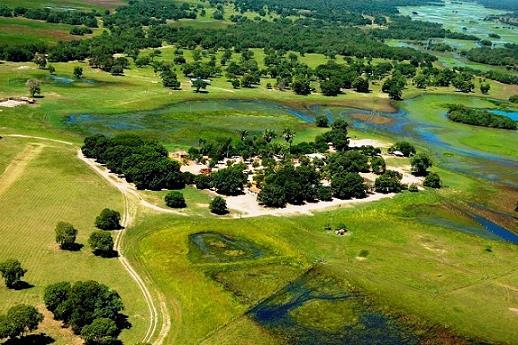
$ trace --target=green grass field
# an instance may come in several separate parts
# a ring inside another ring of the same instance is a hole
[[[293,279],[314,263],[323,260],[333,273],[367,292],[379,304],[389,308],[392,312],[438,324],[461,334],[490,341],[512,343],[517,336],[515,314],[510,310],[518,301],[513,289],[518,282],[512,263],[517,253],[516,246],[487,240],[446,229],[417,222],[411,209],[419,205],[436,204],[439,200],[432,192],[415,194],[405,194],[394,199],[363,206],[319,213],[309,217],[262,218],[227,220],[208,218],[180,218],[173,216],[146,217],[138,226],[130,230],[125,243],[128,249],[128,254],[162,291],[175,311],[173,322],[176,326],[168,341],[186,344],[229,344],[240,336],[240,343],[251,344],[258,339],[267,343],[283,343],[244,314],[249,308]],[[189,259],[190,245],[187,235],[206,231],[213,231],[246,239],[270,248],[274,255],[236,262],[204,263],[194,262]],[[344,221],[350,229],[350,235],[341,238],[323,228],[328,224],[334,225]],[[320,308],[321,314],[308,316],[301,310],[301,316],[306,322],[323,317],[330,309]],[[366,258],[358,259],[359,252],[368,250]],[[484,251],[490,243],[493,252]]]
[[[32,42],[39,42],[47,44],[53,44],[59,41],[64,41],[78,39],[78,37],[68,33],[73,26],[66,24],[54,24],[41,21],[27,19],[18,17],[14,18],[8,18],[0,17],[0,26],[2,29],[0,32],[0,39],[2,42],[14,44],[21,44],[25,43],[29,40]]]
[[[70,8],[86,10],[94,9],[101,10],[106,8],[111,9],[115,8],[122,5],[127,2],[124,0],[5,0],[1,3],[9,7],[17,7],[17,6],[29,8],[33,8],[54,7],[59,9],[66,8],[66,9]]]
[[[17,258],[28,271],[23,279],[33,287],[18,291],[10,290],[0,285],[0,313],[4,313],[10,307],[18,303],[24,303],[42,306],[44,288],[49,284],[62,281],[95,280],[106,284],[120,293],[126,308],[124,312],[128,315],[133,328],[123,331],[121,338],[127,343],[135,343],[143,337],[148,322],[147,308],[139,289],[116,258],[106,259],[94,256],[91,252],[87,243],[88,236],[94,229],[94,219],[105,206],[123,211],[122,196],[93,172],[88,169],[85,164],[75,158],[75,148],[52,142],[4,137],[0,142],[0,171],[4,172],[5,168],[11,164],[8,174],[0,175],[0,206],[2,213],[0,220],[0,261],[10,258]],[[69,222],[79,229],[78,242],[85,245],[79,252],[60,251],[54,240],[54,227],[59,220]],[[56,340],[56,344],[71,344],[75,340],[66,332],[46,321],[43,330]]]
[[[518,195],[515,189],[492,185],[445,169],[439,161],[433,169],[440,173],[447,188],[439,192],[404,193],[394,198],[360,206],[339,208],[309,216],[236,219],[209,215],[207,206],[211,195],[190,187],[183,190],[188,206],[183,215],[161,215],[140,209],[135,227],[129,229],[123,241],[124,252],[149,284],[163,295],[172,318],[172,327],[164,344],[282,344],[288,341],[255,321],[246,311],[300,276],[308,268],[322,261],[326,276],[347,282],[363,292],[384,310],[405,317],[412,323],[443,326],[454,333],[487,341],[511,344],[518,337],[516,311],[518,307],[516,262],[518,247],[454,230],[451,224],[484,233],[484,229],[465,216],[443,205],[453,203],[460,208],[472,203],[511,215]],[[33,105],[0,109],[0,134],[20,133],[70,141],[79,146],[85,135],[99,131],[109,134],[134,132],[158,139],[171,150],[196,144],[200,137],[236,136],[239,129],[248,128],[256,135],[266,128],[295,128],[297,141],[310,140],[323,131],[292,116],[282,105],[304,110],[315,104],[389,111],[396,108],[381,91],[381,83],[374,84],[369,95],[349,91],[336,97],[326,97],[318,93],[300,97],[289,91],[268,90],[264,79],[257,88],[234,90],[224,77],[214,79],[207,93],[194,94],[185,77],[178,71],[183,90],[173,91],[164,88],[151,68],[138,69],[133,66],[121,77],[115,77],[77,62],[55,64],[57,80],[31,63],[0,63],[0,97],[27,95],[25,80],[35,78],[42,81],[42,97]],[[15,256],[29,269],[26,280],[35,287],[21,291],[0,290],[0,313],[19,302],[41,305],[44,285],[60,280],[100,280],[120,292],[134,327],[122,333],[124,343],[134,344],[141,339],[147,325],[147,309],[139,289],[116,259],[98,259],[85,247],[79,252],[62,252],[55,247],[53,229],[57,221],[70,221],[80,229],[79,242],[85,243],[96,215],[104,206],[122,210],[122,196],[78,160],[72,147],[52,142],[5,137],[0,142],[0,173],[13,162],[29,157],[15,175],[0,175],[0,235],[0,260]],[[442,118],[443,104],[451,102],[480,107],[495,107],[489,98],[504,100],[518,92],[518,87],[492,82],[489,96],[481,96],[479,89],[468,96],[460,96],[451,88],[431,88],[424,91],[408,85],[402,105],[420,122],[444,127],[440,135],[451,144],[514,159],[518,156],[515,133],[456,124]],[[232,249],[225,253],[233,260],[210,261],[193,260],[191,235],[200,232],[223,233],[267,249],[262,257],[239,259],[241,249]],[[341,322],[350,322],[347,306],[326,303],[302,305],[292,315],[304,325],[331,329]],[[46,323],[44,330],[61,344],[70,344],[71,338]],[[401,137],[352,130],[350,135],[396,141]],[[342,238],[325,229],[326,225],[335,226],[343,221],[351,232]],[[141,192],[145,199],[163,207],[164,192]],[[301,60],[313,67],[326,62],[324,55],[306,54]],[[81,127],[65,123],[70,114],[95,119]],[[517,231],[516,222],[487,210],[488,215]],[[69,6],[102,6],[109,1],[68,1]],[[174,47],[163,47],[159,60],[172,61]],[[71,80],[73,68],[79,65],[84,68],[84,80]],[[214,25],[208,17],[206,23],[182,21],[180,25]],[[255,56],[262,67],[263,51],[254,49]],[[417,143],[420,150],[431,151],[425,143]],[[185,50],[187,60],[192,60],[192,51]],[[442,95],[420,97],[424,93]]]

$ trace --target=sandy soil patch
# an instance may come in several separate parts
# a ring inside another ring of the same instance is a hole
[[[382,148],[387,148],[391,146],[391,144],[389,143],[378,140],[372,139],[351,139],[349,145],[351,147],[372,146]]]
[[[235,217],[253,217],[269,215],[277,216],[302,214],[306,215],[310,215],[314,212],[331,208],[335,208],[376,201],[381,199],[393,197],[395,193],[385,194],[377,193],[369,194],[365,199],[354,199],[346,200],[334,199],[331,201],[321,201],[313,203],[308,203],[301,205],[293,205],[289,204],[284,208],[269,208],[261,206],[258,202],[256,193],[247,192],[241,195],[226,197],[227,205],[229,209],[236,211],[240,214]]]
[[[26,102],[13,100],[8,100],[0,102],[0,107],[4,107],[11,108],[18,106],[27,104]]]

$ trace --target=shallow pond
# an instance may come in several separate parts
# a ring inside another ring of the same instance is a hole
[[[411,344],[418,344],[420,339],[409,329],[400,324],[397,320],[370,307],[365,297],[361,294],[352,290],[347,283],[333,276],[328,275],[317,268],[310,270],[282,289],[254,307],[248,312],[249,316],[274,335],[286,340],[288,344],[308,345],[317,344],[329,345],[336,344],[384,344],[388,345]]]
[[[352,127],[360,131],[375,132],[401,139],[409,139],[417,141],[429,148],[438,160],[449,169],[511,186],[518,187],[518,160],[466,146],[461,143],[463,136],[472,136],[485,129],[465,127],[453,127],[445,118],[446,111],[443,104],[450,103],[459,103],[476,107],[488,107],[493,105],[487,100],[463,96],[426,95],[398,102],[400,109],[393,113],[374,112],[370,110],[331,106],[313,105],[300,110],[274,102],[255,100],[225,100],[185,101],[154,110],[107,115],[93,114],[73,114],[65,117],[65,125],[88,134],[102,133],[108,135],[124,131],[130,131],[143,135],[150,135],[165,143],[195,145],[200,137],[208,138],[219,136],[236,135],[240,129],[244,129],[256,134],[267,128],[279,129],[294,126],[293,117],[306,123],[313,123],[317,115],[325,115],[332,121],[336,118],[346,118]],[[498,135],[508,141],[510,146],[518,137],[517,131],[500,132],[493,130],[492,135]]]
[[[259,245],[249,240],[233,236],[215,232],[202,232],[189,235],[189,258],[194,262],[229,262],[243,260],[255,259],[272,254],[269,249]]]
[[[518,121],[518,111],[504,110],[500,110],[496,109],[498,110],[490,110],[491,113],[498,115],[505,116],[515,121]]]

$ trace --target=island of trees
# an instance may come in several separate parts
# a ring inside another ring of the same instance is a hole
[[[516,130],[517,128],[517,122],[505,116],[494,114],[487,110],[483,109],[476,109],[470,108],[460,105],[449,105],[449,109],[447,115],[448,118],[453,121],[471,125],[503,129]]]

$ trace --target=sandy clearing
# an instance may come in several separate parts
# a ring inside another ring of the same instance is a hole
[[[389,143],[374,139],[350,139],[349,146],[352,147],[371,146],[383,148],[387,148],[391,146],[391,144]]]
[[[0,177],[0,196],[9,189],[24,172],[26,168],[30,161],[37,157],[41,152],[45,146],[45,145],[31,143],[26,146],[22,151],[17,154],[6,168],[3,173]]]
[[[22,105],[26,105],[27,103],[27,102],[12,100],[8,100],[0,102],[0,107],[4,107],[11,108]]]
[[[508,309],[512,312],[517,313],[518,315],[518,308],[514,308],[510,307]]]
[[[234,196],[226,197],[227,205],[229,209],[236,211],[240,214],[233,216],[238,217],[255,217],[271,215],[274,216],[297,215],[311,215],[315,212],[332,208],[347,207],[357,204],[375,201],[395,196],[395,193],[384,194],[376,193],[368,195],[365,199],[355,199],[345,200],[335,199],[326,202],[322,201],[314,203],[308,203],[301,205],[294,205],[288,204],[285,208],[279,209],[263,207],[256,200],[257,196],[255,193],[247,192],[245,194]]]

